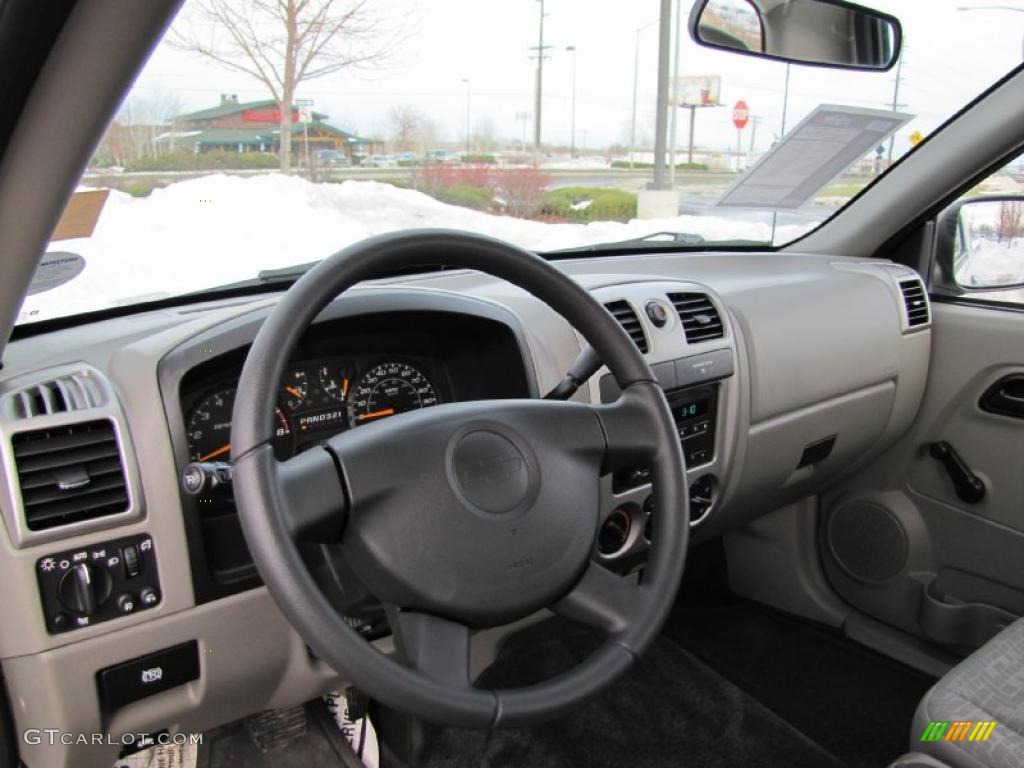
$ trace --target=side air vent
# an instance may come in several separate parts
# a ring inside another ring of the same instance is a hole
[[[18,484],[20,488],[26,525],[32,532],[128,511],[130,507],[130,498],[116,433],[110,420],[102,419],[57,427],[17,433],[11,439]]]
[[[22,419],[94,408],[104,404],[103,392],[90,378],[86,373],[61,376],[12,393],[6,397],[5,414],[8,418]]]
[[[903,280],[899,283],[905,306],[908,326],[912,328],[918,326],[927,324],[930,320],[928,303],[922,282],[916,278]]]
[[[632,307],[626,300],[618,300],[605,304],[606,308],[624,329],[637,346],[641,353],[648,353],[649,347],[641,321]]]
[[[681,321],[687,342],[691,344],[724,337],[724,328],[720,314],[707,295],[699,293],[672,293],[667,295],[675,308]]]

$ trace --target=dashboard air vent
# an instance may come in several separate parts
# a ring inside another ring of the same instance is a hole
[[[637,346],[641,353],[647,353],[649,349],[646,337],[640,320],[632,306],[625,300],[618,300],[605,304],[606,308],[624,329]]]
[[[101,391],[87,374],[70,374],[52,379],[15,392],[8,396],[5,411],[8,416],[19,419],[56,414],[92,408],[102,405],[105,401]]]
[[[672,293],[667,296],[675,308],[681,321],[687,342],[692,344],[724,337],[724,327],[718,311],[707,295],[699,293]]]
[[[13,454],[21,493],[26,524],[29,530],[37,531],[127,511],[131,505],[116,433],[110,420],[102,419],[93,421],[18,433],[12,437]]]
[[[914,327],[929,323],[929,309],[922,282],[916,278],[907,280],[900,281],[900,286],[906,310],[908,326]]]

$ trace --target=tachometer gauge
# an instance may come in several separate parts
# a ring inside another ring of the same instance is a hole
[[[438,404],[440,401],[433,386],[423,373],[409,364],[398,362],[386,362],[373,367],[362,376],[351,392],[349,405],[350,419],[353,426],[404,412]]]
[[[342,403],[347,400],[351,385],[347,366],[325,365],[318,368],[318,377],[321,389],[328,398]]]
[[[306,398],[308,391],[308,382],[306,373],[302,370],[296,370],[289,373],[285,378],[283,390],[283,396],[286,407],[292,412],[302,406]]]
[[[204,398],[194,407],[187,421],[186,430],[189,459],[197,462],[220,461],[226,462],[230,460],[230,437],[232,413],[236,390],[232,387],[216,391]],[[274,435],[273,442],[276,458],[283,459],[290,457],[294,451],[293,437],[290,422],[281,408],[274,408]]]

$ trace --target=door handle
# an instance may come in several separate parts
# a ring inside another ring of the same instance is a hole
[[[1024,418],[1024,373],[1016,373],[1002,377],[985,390],[979,402],[979,407],[987,412],[1018,418]]]
[[[986,493],[986,487],[984,483],[966,464],[950,443],[943,440],[930,445],[930,455],[943,464],[953,483],[956,494],[963,501],[969,503],[976,503],[982,500]]]

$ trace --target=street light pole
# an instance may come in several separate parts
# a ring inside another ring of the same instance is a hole
[[[634,155],[637,141],[636,137],[637,119],[638,93],[640,33],[645,29],[658,22],[654,20],[636,28],[634,67],[633,100],[632,105],[631,133],[629,161],[631,170],[634,166]]]
[[[576,146],[575,142],[576,132],[576,47],[571,45],[566,47],[566,51],[572,53],[572,82],[571,105],[571,158],[575,159],[576,155]]]
[[[676,178],[676,149],[677,139],[678,101],[677,86],[680,67],[680,53],[682,41],[682,0],[676,0],[675,46],[674,51],[673,73],[671,91],[673,97],[670,101],[671,114],[670,141],[670,184],[674,189]]]
[[[465,145],[467,154],[471,154],[471,80],[463,77],[462,82],[466,87],[466,109],[465,132]]]
[[[658,64],[658,87],[656,113],[655,140],[654,177],[650,189],[655,190],[668,190],[666,175],[666,158],[668,119],[668,107],[671,41],[672,0],[661,0],[659,25]]]

